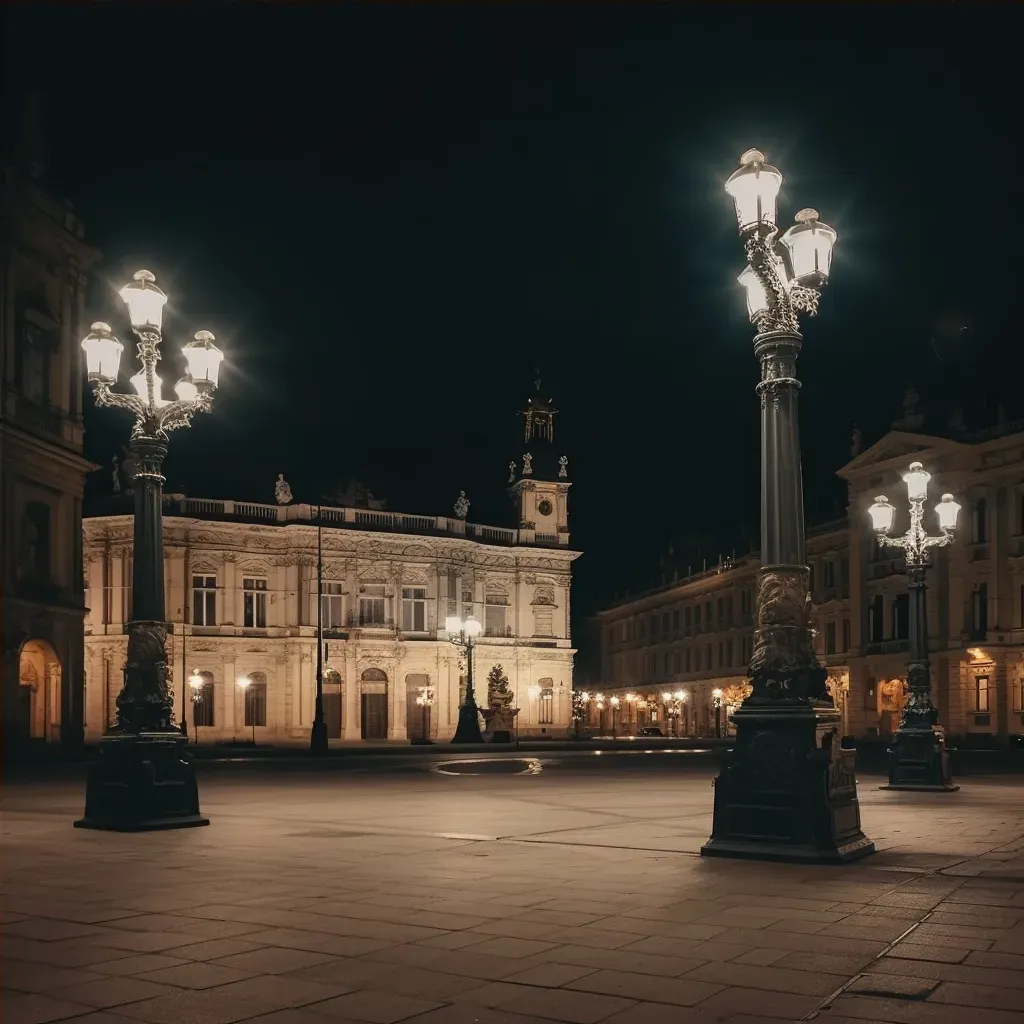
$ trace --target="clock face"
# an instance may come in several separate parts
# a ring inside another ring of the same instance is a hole
[[[537,509],[539,514],[543,516],[548,516],[552,514],[553,508],[551,502],[547,499],[543,499],[538,504]]]

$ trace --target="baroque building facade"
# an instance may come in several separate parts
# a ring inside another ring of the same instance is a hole
[[[487,707],[488,677],[496,667],[509,680],[520,736],[563,737],[571,722],[573,654],[570,629],[571,566],[580,553],[569,549],[567,466],[549,451],[554,441],[527,407],[525,454],[510,467],[508,486],[521,525],[514,529],[467,522],[468,502],[461,494],[452,516],[411,515],[382,509],[294,504],[282,478],[276,505],[165,496],[164,520],[166,610],[171,624],[169,671],[178,720],[186,707],[189,733],[200,742],[308,743],[314,711],[318,633],[318,544],[322,551],[321,620],[325,717],[331,741],[448,740],[455,730],[466,684],[465,655],[448,640],[446,617],[475,615],[483,629],[473,649],[474,694],[480,707]],[[92,516],[85,520],[86,619],[86,736],[93,741],[114,724],[127,646],[124,625],[131,618],[131,515]],[[193,672],[202,678],[201,698],[189,708]]]
[[[907,694],[908,598],[902,555],[878,548],[866,511],[877,494],[886,493],[898,510],[894,533],[906,530],[910,514],[902,477],[911,461],[920,461],[932,475],[925,525],[937,530],[931,507],[945,491],[953,493],[963,507],[954,544],[934,551],[928,575],[928,620],[933,692],[941,726],[963,742],[1008,742],[1024,736],[1024,422],[951,438],[897,428],[862,453],[857,445],[853,459],[838,472],[848,485],[848,517],[807,531],[816,650],[828,671],[828,687],[841,713],[844,732],[860,738],[887,738],[896,730]],[[753,554],[634,597],[600,613],[601,709],[590,703],[590,728],[625,733],[648,724],[686,736],[727,735],[731,714],[748,692],[746,674],[753,638],[758,557]]]
[[[82,501],[86,474],[97,467],[83,457],[82,405],[84,368],[78,343],[83,333],[86,274],[99,255],[84,241],[84,226],[67,203],[55,200],[40,187],[42,164],[37,109],[30,108],[19,140],[20,148],[0,165],[0,359],[0,570],[3,582],[3,733],[8,747],[34,741],[74,745],[81,742],[83,725],[83,664]]]

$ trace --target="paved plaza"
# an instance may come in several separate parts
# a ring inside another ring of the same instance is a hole
[[[779,1021],[1024,1024],[1024,821],[1020,777],[971,778],[952,796],[881,792],[878,777],[861,776],[863,826],[880,850],[874,858],[846,867],[806,867],[699,858],[711,826],[712,767],[680,755],[639,753],[456,763],[421,757],[309,769],[284,766],[207,765],[200,768],[201,801],[211,827],[126,836],[71,828],[83,805],[83,778],[57,772],[39,780],[8,779],[3,805],[3,1024],[40,1024],[74,1018],[77,1024],[345,1024],[551,1024],[755,1024]]]

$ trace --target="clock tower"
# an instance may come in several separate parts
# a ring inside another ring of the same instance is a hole
[[[522,422],[521,449],[509,464],[509,492],[517,513],[521,539],[527,542],[568,545],[569,539],[567,499],[570,485],[567,457],[556,447],[554,421],[558,411],[550,398],[544,398],[541,391],[541,380],[538,372],[534,381],[535,393],[519,413]]]

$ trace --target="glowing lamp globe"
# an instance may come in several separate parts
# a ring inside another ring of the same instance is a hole
[[[189,684],[194,693],[197,695],[203,686],[203,679],[198,670],[194,670],[189,679]]]
[[[892,528],[896,509],[888,501],[886,495],[878,495],[868,510],[874,531],[879,534],[888,534]]]
[[[776,224],[777,199],[783,180],[781,173],[774,167],[765,163],[765,156],[755,148],[744,153],[740,159],[741,167],[726,181],[725,190],[734,200],[740,232],[761,225],[772,226]]]
[[[583,702],[589,702],[591,699],[591,694],[587,691],[582,691],[579,696]]]
[[[684,690],[679,690],[674,693],[674,698],[679,701],[685,701],[688,695]]]
[[[802,285],[820,288],[828,279],[833,249],[837,236],[835,230],[819,221],[817,210],[808,208],[800,211],[796,216],[796,223],[783,234],[781,241],[788,249],[795,282]]]
[[[239,688],[240,688],[244,691],[248,688],[252,681],[248,676],[239,676],[236,681]]]
[[[467,618],[464,625],[464,630],[468,637],[473,637],[479,635],[482,629],[481,623],[471,614]]]
[[[661,694],[661,698],[664,703],[670,702],[672,698],[672,694],[666,691]]]
[[[745,291],[746,302],[750,321],[754,323],[759,316],[769,311],[769,305],[767,292],[758,276],[749,264],[737,279]]]
[[[446,617],[445,623],[445,627],[448,633],[456,634],[460,632],[462,628],[462,623],[457,615],[450,615]]]
[[[122,288],[119,294],[128,307],[130,320],[133,328],[138,331],[149,329],[159,332],[161,328],[163,307],[167,300],[165,293],[154,284],[155,276],[149,270],[140,270],[135,273],[133,282]]]
[[[116,381],[123,347],[122,343],[113,335],[109,325],[102,322],[96,322],[91,325],[90,333],[80,343],[85,354],[88,378],[110,384]]]
[[[639,699],[635,693],[628,693],[625,698],[628,703],[634,703]]]
[[[613,708],[617,708],[620,703],[620,699],[616,696],[612,696],[609,701]]]
[[[185,402],[193,402],[198,396],[198,390],[196,386],[188,376],[180,378],[175,386],[175,390],[178,400]]]
[[[129,380],[138,395],[144,402],[148,402],[148,395],[146,374],[143,369]],[[166,400],[162,397],[162,382],[157,374],[153,373],[153,394],[154,406],[159,406],[166,404]]]
[[[920,462],[915,462],[910,465],[908,472],[903,475],[903,479],[907,486],[908,496],[912,502],[923,500],[927,497],[927,485],[931,475],[925,470]]]
[[[961,506],[957,503],[952,494],[947,493],[943,495],[935,509],[941,530],[952,533],[956,528],[958,516]]]
[[[195,340],[183,346],[182,351],[187,363],[188,373],[194,383],[199,387],[207,386],[213,388],[217,388],[220,365],[223,359],[223,354],[214,343],[214,336],[211,332],[203,330],[196,333]]]

